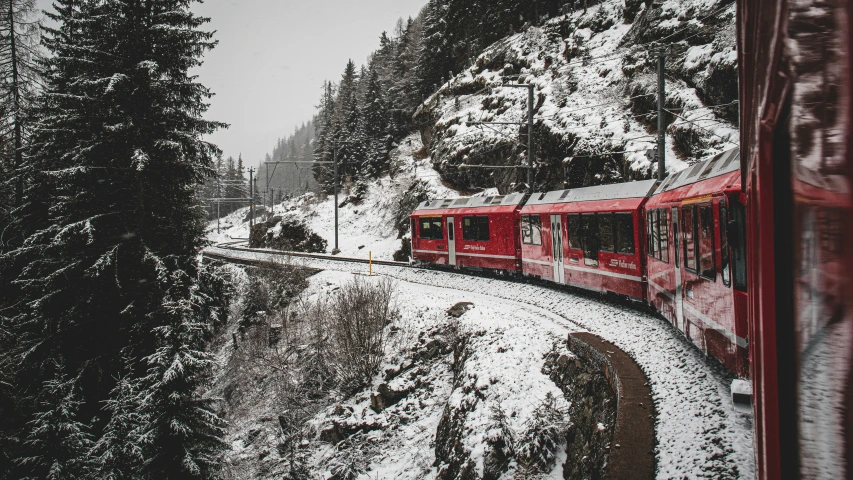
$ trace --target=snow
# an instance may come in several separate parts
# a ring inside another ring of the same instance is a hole
[[[539,398],[555,387],[540,377],[541,357],[537,357],[551,338],[565,338],[566,332],[590,331],[612,342],[634,358],[648,377],[656,410],[657,478],[751,478],[754,474],[752,416],[738,411],[732,403],[729,388],[732,377],[717,364],[709,360],[665,320],[627,307],[608,304],[595,295],[586,296],[541,286],[439,271],[375,265],[374,273],[396,279],[399,305],[410,319],[418,309],[432,313],[418,317],[426,325],[455,301],[471,301],[476,306],[461,318],[473,328],[487,328],[487,338],[495,344],[477,350],[476,368],[480,377],[497,378],[500,382],[485,389],[490,398],[501,398],[507,410],[514,409],[521,415],[530,410],[529,398]],[[414,422],[423,429],[412,439],[410,431],[397,429],[385,445],[383,457],[374,460],[383,478],[434,478],[416,466],[429,464],[434,451],[429,445],[442,405],[424,406]],[[324,270],[319,278],[340,280],[357,272],[366,273],[366,265],[306,258],[305,263]],[[263,253],[212,248],[215,252],[239,258],[255,259],[267,255]],[[434,389],[431,396],[437,401],[447,394],[447,385]],[[498,354],[499,346],[510,347],[505,354]],[[476,424],[484,419],[474,415],[471,421]],[[451,396],[447,401],[460,400]]]
[[[643,91],[655,93],[656,77],[646,69],[629,77],[623,70],[624,56],[629,53],[635,56],[637,65],[645,63],[649,47],[637,46],[626,37],[634,26],[621,19],[622,0],[609,0],[591,8],[585,17],[580,11],[550,20],[542,27],[533,27],[498,42],[486,49],[471,66],[446,83],[422,107],[438,117],[433,138],[442,165],[461,155],[454,163],[464,163],[472,150],[489,150],[494,144],[519,142],[518,127],[511,125],[466,125],[466,122],[518,122],[526,117],[526,90],[504,87],[503,71],[491,65],[495,58],[506,57],[506,65],[519,67],[517,83],[533,83],[536,87],[537,105],[533,121],[543,124],[548,135],[574,146],[575,156],[626,150],[641,153],[626,154],[626,164],[634,173],[652,172],[656,166],[645,156],[645,151],[656,147],[656,139],[647,126],[650,118],[637,117],[629,110],[628,85],[646,85]],[[689,27],[699,29],[708,27],[697,18],[714,12],[724,26],[713,43],[683,47],[687,52],[673,55],[668,62],[682,62],[681,72],[695,81],[707,78],[710,64],[737,65],[734,44],[734,5],[718,7],[699,0],[669,1],[661,4],[662,18],[655,27],[658,32],[676,32]],[[667,171],[676,172],[705,157],[731,148],[730,142],[737,141],[737,127],[715,116],[711,110],[697,112],[710,117],[691,125],[683,121],[675,126],[691,129],[698,150],[688,158],[676,150],[673,136],[668,134],[666,146]],[[694,88],[668,74],[667,99],[691,111],[705,106]],[[587,25],[600,14],[613,25],[597,33]],[[565,39],[551,33],[567,20],[573,21],[574,29]],[[456,95],[456,91],[475,91],[484,87],[489,90],[473,95]],[[683,115],[690,121],[698,115]]]
[[[372,251],[373,258],[391,260],[395,252],[402,247],[393,219],[393,211],[396,204],[412,183],[417,180],[424,182],[431,198],[458,197],[459,193],[443,184],[439,175],[433,168],[431,158],[415,159],[416,154],[423,146],[418,132],[401,141],[394,158],[399,170],[395,176],[386,175],[369,183],[366,196],[361,205],[348,204],[338,209],[339,221],[338,232],[340,255],[358,258],[367,258]],[[283,215],[289,212],[300,215],[312,230],[327,241],[329,253],[334,247],[334,196],[323,199],[313,193],[308,193],[274,206],[272,215]],[[248,238],[248,222],[243,222],[248,209],[242,208],[220,220],[224,230],[216,234],[216,219],[208,224],[208,239],[215,244]],[[345,191],[339,195],[339,202],[343,202],[347,195]]]

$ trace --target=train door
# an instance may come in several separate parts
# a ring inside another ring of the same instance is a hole
[[[671,207],[672,219],[672,228],[674,252],[675,280],[675,299],[676,321],[676,328],[683,332],[683,288],[681,270],[680,248],[681,242],[680,227],[678,207]]]
[[[552,266],[554,273],[554,281],[561,284],[565,283],[564,253],[563,246],[563,239],[561,217],[559,214],[551,215],[552,258]]]
[[[456,246],[455,237],[455,226],[454,217],[448,216],[446,219],[446,227],[448,238],[448,253],[449,257],[448,264],[456,266],[456,254],[455,250]]]

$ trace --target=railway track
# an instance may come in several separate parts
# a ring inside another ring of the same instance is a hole
[[[230,242],[216,245],[216,248],[227,250],[247,252],[286,257],[307,258],[332,261],[354,263],[368,264],[410,268],[422,268],[406,262],[392,261],[339,256],[335,255],[285,251],[255,249],[244,247],[239,247],[234,244],[239,243],[243,243],[243,241],[238,242]],[[234,260],[234,258],[212,252],[205,251],[203,255],[221,259]],[[259,263],[246,260],[239,263],[250,264]]]
[[[711,361],[665,320],[651,313],[644,304],[621,300],[612,296],[527,279],[490,275],[479,272],[457,272],[436,268],[426,268],[404,262],[376,260],[374,274],[388,275],[400,281],[492,296],[538,307],[563,318],[569,331],[586,330],[611,342],[634,360],[645,375],[639,385],[647,384],[651,389],[655,411],[657,438],[657,478],[679,478],[698,469],[714,472],[714,478],[750,477],[753,471],[751,443],[752,437],[750,420],[734,409],[728,394],[729,375],[717,361]],[[317,262],[316,267],[347,271],[346,264],[368,264],[368,259],[328,255],[253,249],[232,245],[220,245],[204,251],[205,257],[246,265],[256,265],[271,261],[269,257],[294,257]],[[251,258],[254,253],[268,258]],[[609,358],[614,350],[605,350]],[[680,435],[668,434],[675,431]]]

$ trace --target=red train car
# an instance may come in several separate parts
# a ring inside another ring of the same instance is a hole
[[[803,478],[853,478],[853,303],[853,212],[850,197],[853,168],[851,127],[853,108],[850,73],[853,38],[851,2],[820,2],[813,0],[737,0],[738,59],[742,164],[742,180],[746,194],[750,343],[755,411],[757,471],[760,479]]]
[[[430,200],[421,203],[411,215],[412,247],[412,258],[418,262],[450,266],[456,268],[478,269],[520,272],[520,253],[518,211],[526,195],[518,193],[503,196],[471,197]]]
[[[645,206],[647,281],[647,298],[652,305],[690,339],[702,351],[716,358],[739,377],[749,378],[749,370],[744,209],[740,177],[739,149],[732,149],[667,177]]]
[[[534,193],[521,210],[521,244],[522,270],[525,275],[534,276],[560,283],[602,292],[611,292],[643,300],[643,226],[642,207],[656,185],[654,180],[539,193]]]

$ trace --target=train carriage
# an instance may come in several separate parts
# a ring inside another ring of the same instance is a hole
[[[410,216],[412,224],[412,258],[417,262],[449,266],[457,268],[520,272],[520,255],[518,213],[525,194],[516,193],[502,196],[464,197],[452,199],[439,199],[422,202]]]
[[[642,252],[643,231],[641,214],[643,205],[654,188],[655,180],[648,180],[621,184],[597,186],[533,194],[521,210],[521,242],[522,270],[525,275],[539,277],[559,283],[601,292],[612,292],[640,300],[644,300]]]
[[[853,174],[851,123],[853,119],[853,92],[851,88],[851,64],[853,3],[847,2],[820,2],[812,0],[737,0],[737,11],[740,137],[742,156],[742,181],[747,198],[750,336],[750,347],[755,408],[757,472],[761,479],[800,478],[853,478],[853,247],[853,210],[850,197]]]
[[[749,370],[744,209],[739,170],[739,149],[732,149],[667,177],[645,205],[647,297],[649,302],[703,351],[719,360],[738,376],[748,379]]]

